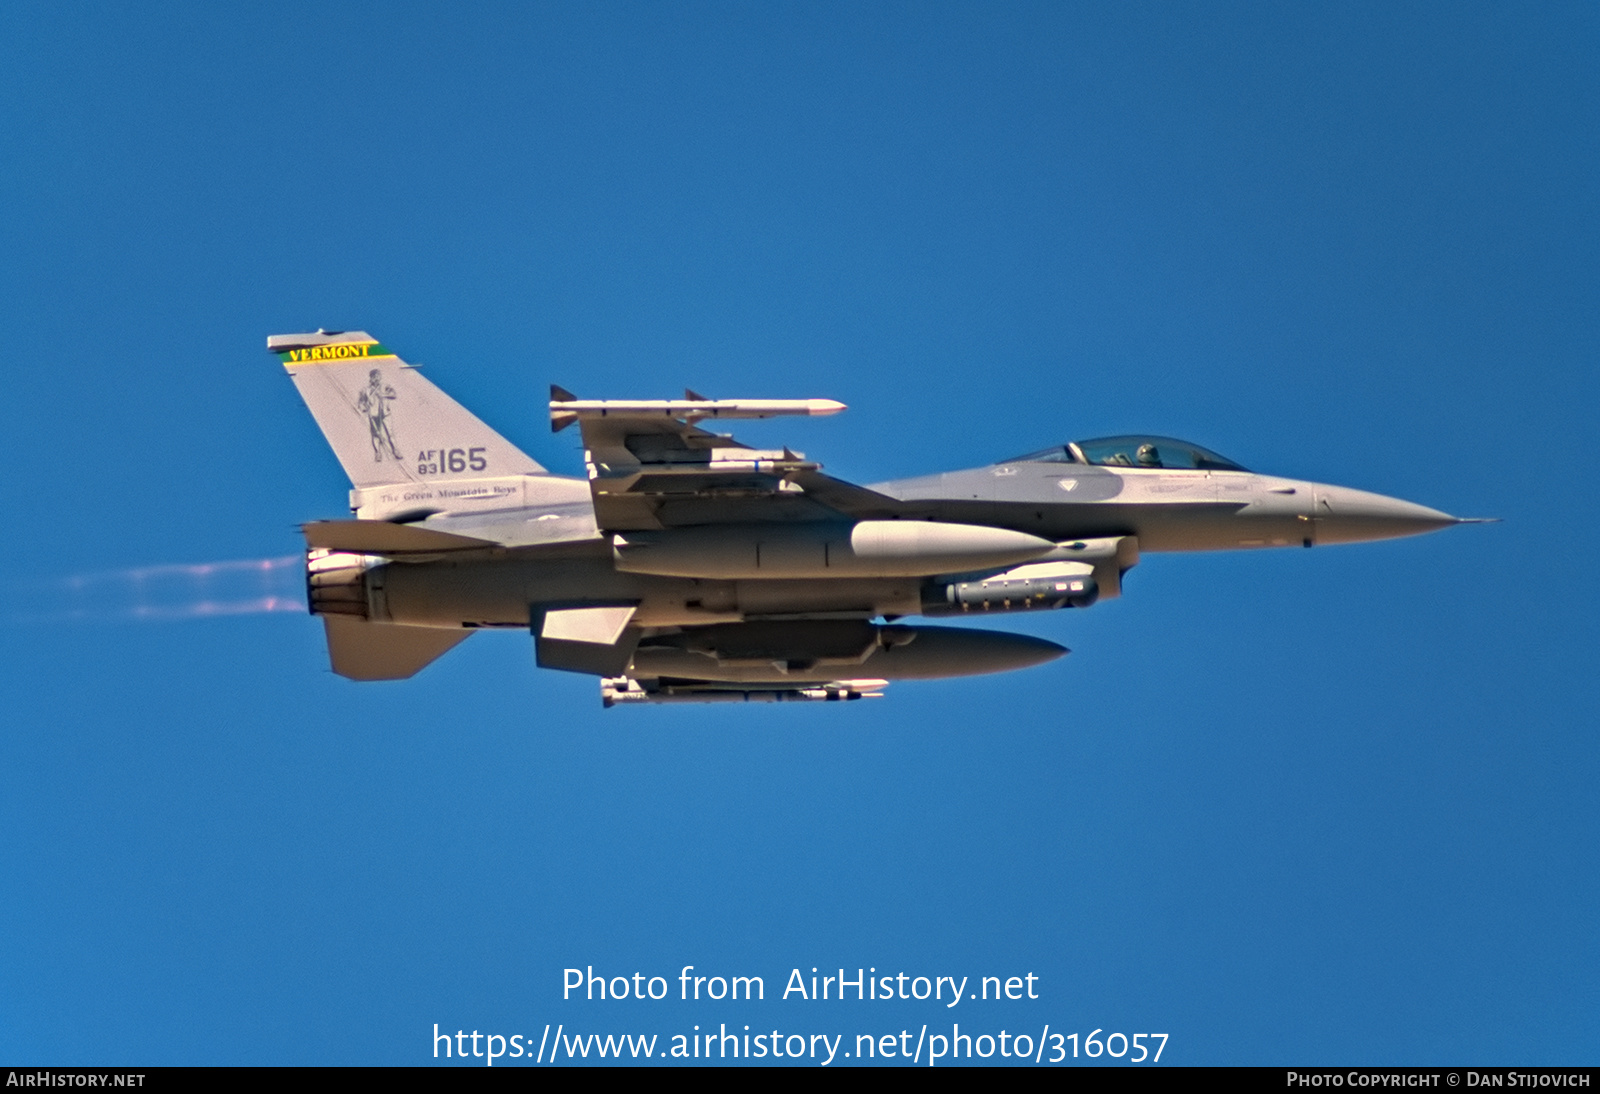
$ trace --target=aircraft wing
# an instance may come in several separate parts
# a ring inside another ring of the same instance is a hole
[[[830,415],[846,408],[833,400],[711,400],[688,391],[684,400],[636,401],[584,401],[552,384],[551,417],[554,432],[578,422],[582,433],[596,522],[605,531],[651,530],[690,525],[881,518],[899,514],[901,501],[821,473],[820,466],[787,449],[756,450],[727,435],[703,430],[697,423],[708,419]]]

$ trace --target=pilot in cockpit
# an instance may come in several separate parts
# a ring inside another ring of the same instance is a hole
[[[1137,448],[1136,455],[1137,466],[1151,468],[1159,468],[1163,466],[1156,445],[1149,443],[1144,443]]]

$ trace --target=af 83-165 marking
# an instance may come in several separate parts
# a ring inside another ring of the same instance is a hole
[[[465,448],[427,449],[418,453],[415,462],[416,471],[422,475],[461,474],[468,472],[483,472],[489,468],[483,445]]]

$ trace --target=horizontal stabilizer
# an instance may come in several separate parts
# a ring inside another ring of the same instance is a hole
[[[336,674],[355,680],[395,680],[412,676],[470,636],[471,630],[416,627],[387,624],[377,624],[346,616],[323,616],[332,668]]]
[[[372,520],[314,521],[302,526],[308,546],[355,553],[389,555],[411,553],[432,553],[473,549],[498,546],[490,541],[415,526]]]

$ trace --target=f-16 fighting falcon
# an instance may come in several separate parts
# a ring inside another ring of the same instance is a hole
[[[1318,546],[1413,535],[1464,522],[1434,509],[1364,491],[1256,474],[1196,444],[1158,436],[1115,436],[1057,445],[988,466],[866,486],[841,481],[791,449],[758,450],[700,426],[717,420],[832,415],[846,408],[835,400],[714,400],[689,391],[681,401],[592,401],[552,386],[552,429],[580,428],[588,479],[552,475],[365,332],[320,332],[268,338],[352,482],[352,519],[306,523],[308,607],[324,621],[333,670],[356,681],[408,678],[482,628],[531,630],[539,666],[597,676],[604,705],[671,702],[838,700],[880,697],[888,682],[1008,671],[1051,661],[1068,650],[1047,640],[988,629],[905,624],[902,619],[1080,608],[1120,595],[1124,577],[1146,552]]]

